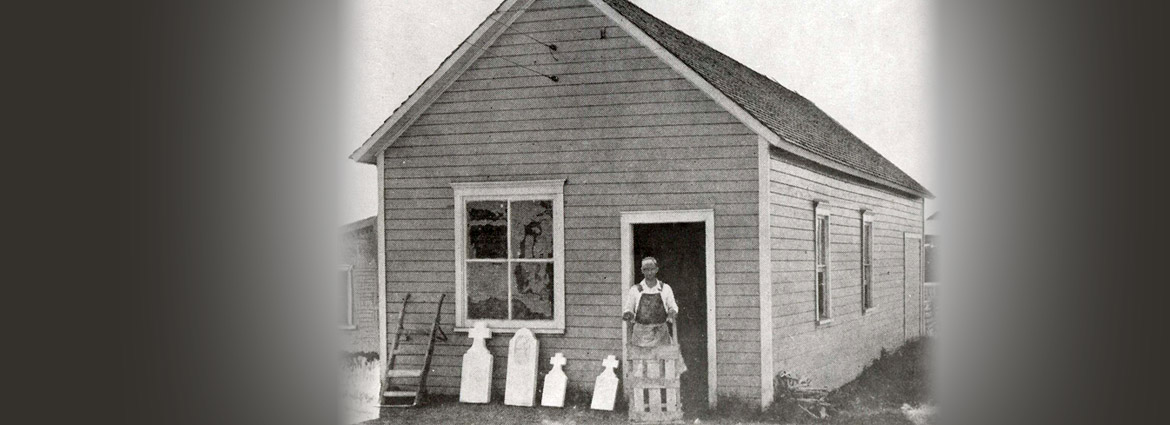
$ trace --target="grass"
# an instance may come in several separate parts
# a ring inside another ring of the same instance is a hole
[[[777,408],[760,413],[755,405],[732,399],[721,399],[719,409],[689,412],[684,423],[733,424],[793,423],[800,424],[857,425],[901,425],[912,424],[899,409],[905,403],[915,406],[931,401],[927,385],[926,353],[929,349],[929,340],[915,340],[891,353],[884,352],[853,381],[830,393],[827,399],[835,408],[827,419],[815,419],[804,414],[794,415]],[[380,419],[364,422],[363,425],[418,424],[537,424],[548,425],[629,424],[621,399],[615,412],[596,411],[589,409],[589,393],[571,390],[566,396],[566,408],[518,407],[501,405],[502,394],[493,394],[494,403],[483,405],[460,404],[455,396],[436,396],[429,398],[426,405],[418,408],[384,408]]]
[[[830,394],[827,401],[848,411],[866,410],[897,409],[903,404],[916,405],[931,401],[930,396],[926,354],[929,350],[930,341],[926,339],[918,339],[908,343],[892,353],[884,352],[854,380]]]

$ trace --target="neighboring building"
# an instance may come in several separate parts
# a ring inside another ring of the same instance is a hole
[[[353,353],[377,353],[382,330],[379,326],[378,286],[377,216],[345,225],[341,229],[342,264],[339,265],[337,285],[340,292],[340,316],[338,320],[343,333],[343,346],[345,351]]]
[[[925,282],[937,283],[940,278],[939,247],[940,231],[939,212],[936,211],[927,218],[925,225],[925,251],[926,269]]]
[[[624,334],[621,319],[623,290],[641,279],[636,260],[649,254],[660,259],[660,278],[672,286],[682,310],[677,330],[690,371],[683,375],[686,406],[729,397],[766,406],[773,400],[773,378],[785,370],[832,388],[849,381],[880,353],[921,334],[923,199],[931,193],[803,97],[664,23],[624,0],[507,0],[498,8],[351,157],[378,167],[386,300],[382,319],[397,317],[401,295],[410,292],[419,303],[407,309],[406,321],[416,326],[428,324],[438,295],[447,295],[441,322],[462,332],[477,320],[487,320],[495,333],[488,346],[497,357],[494,386],[503,387],[510,332],[525,326],[538,333],[542,375],[553,353],[565,354],[570,386],[589,392],[605,355],[622,355]],[[442,393],[458,393],[461,359],[471,340],[456,336],[438,347],[427,387]]]

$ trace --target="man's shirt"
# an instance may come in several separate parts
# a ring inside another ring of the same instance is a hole
[[[660,293],[665,307],[668,314],[674,314],[678,312],[678,309],[673,292],[670,286],[660,280],[653,288],[649,287],[643,279],[639,284],[632,286],[628,289],[623,312],[636,313],[642,294],[653,294]]]

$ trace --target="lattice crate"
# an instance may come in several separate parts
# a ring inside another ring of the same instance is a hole
[[[632,394],[629,415],[630,421],[646,423],[658,423],[681,422],[683,415],[679,393],[680,389],[679,375],[677,371],[675,359],[630,359],[631,366],[627,384]]]

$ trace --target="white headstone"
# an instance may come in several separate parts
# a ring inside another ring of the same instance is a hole
[[[472,347],[464,354],[463,359],[461,376],[460,401],[467,403],[490,403],[493,356],[486,348],[484,340],[491,337],[491,332],[483,322],[477,322],[473,329],[469,331],[468,336],[473,339]]]
[[[566,360],[561,353],[557,353],[550,361],[554,368],[546,375],[543,388],[541,405],[549,407],[563,407],[567,381],[567,377],[563,370]]]
[[[613,411],[616,399],[619,380],[613,370],[620,364],[613,355],[609,355],[602,363],[605,369],[596,379],[591,406],[591,409]]]
[[[538,342],[531,331],[526,328],[519,329],[510,341],[505,396],[504,404],[516,406],[534,406],[538,366],[537,362],[538,356]]]

